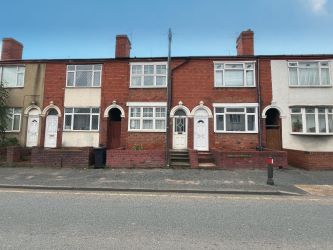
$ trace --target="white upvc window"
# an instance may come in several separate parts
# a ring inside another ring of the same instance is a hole
[[[0,66],[0,81],[3,85],[3,86],[7,88],[24,87],[24,86],[25,66],[19,65],[20,66],[14,65],[16,66]]]
[[[98,131],[99,129],[99,119],[100,113],[99,115],[100,109],[97,107],[75,108],[70,107],[72,108],[65,108],[64,123],[64,131]]]
[[[166,87],[167,85],[167,63],[165,62],[152,62],[148,63],[144,62],[146,63],[130,63],[130,87],[133,88],[153,88]]]
[[[6,132],[18,132],[20,131],[20,127],[21,119],[22,108],[8,108],[7,111],[7,117]]]
[[[258,103],[236,103],[238,104],[232,103],[231,104],[225,103],[213,103],[214,111],[214,132],[219,133],[257,133],[258,129]]]
[[[302,61],[294,62],[290,61],[288,62],[289,76],[289,85],[293,87],[306,87],[331,86],[330,77],[329,61]]]
[[[136,132],[166,132],[166,103],[138,103],[134,104],[128,103],[129,109],[129,119],[128,130]]]
[[[251,61],[247,62],[214,62],[214,86],[217,87],[255,87],[255,62]]]
[[[94,65],[67,65],[67,69],[66,86],[69,87],[100,87],[101,85],[102,65],[100,64],[96,64]]]
[[[333,107],[293,107],[290,109],[291,113],[291,128],[292,134],[318,135],[333,135]]]

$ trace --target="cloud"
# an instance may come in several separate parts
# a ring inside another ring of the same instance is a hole
[[[327,12],[326,10],[327,0],[304,0],[307,2],[307,6],[313,13],[318,14],[326,14]]]

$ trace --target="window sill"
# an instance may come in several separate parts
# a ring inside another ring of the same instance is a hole
[[[165,130],[134,130],[128,129],[128,132],[134,132],[143,133],[141,132],[145,133],[149,132],[150,133],[164,133],[167,131]]]
[[[214,133],[221,134],[256,134],[259,132],[257,131],[214,131]]]
[[[5,133],[20,133],[22,131],[18,130],[13,130],[15,131],[5,131]]]
[[[12,87],[8,86],[4,86],[5,89],[22,89],[25,87],[23,86],[16,86]]]
[[[66,86],[66,88],[71,89],[86,89],[97,88],[101,88],[101,86],[92,86],[88,87],[80,86]]]
[[[89,133],[94,132],[92,133],[97,133],[100,131],[98,130],[65,130],[64,128],[63,132],[85,132]]]
[[[129,86],[130,89],[158,89],[167,88],[167,86]]]
[[[289,134],[294,135],[309,136],[333,136],[333,133],[302,133],[292,132]]]
[[[214,85],[214,88],[218,89],[231,88],[256,88],[256,85],[252,86],[218,86]]]
[[[312,85],[306,86],[308,85],[303,85],[299,86],[289,85],[290,88],[332,88],[332,85]]]

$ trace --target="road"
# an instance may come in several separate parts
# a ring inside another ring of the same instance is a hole
[[[181,249],[333,249],[333,198],[323,197],[241,196],[211,195],[129,193],[83,192],[27,190],[11,190],[1,189],[0,194],[0,243],[1,249]]]

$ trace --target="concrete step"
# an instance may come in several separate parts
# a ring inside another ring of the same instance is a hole
[[[189,163],[185,162],[172,162],[174,163],[170,163],[170,167],[173,168],[190,168],[191,166]]]
[[[189,161],[189,157],[172,157],[171,155],[170,160],[173,161],[180,161],[184,162],[184,161],[188,162]]]
[[[199,163],[198,166],[200,168],[215,168],[216,166],[216,164],[214,163]]]

